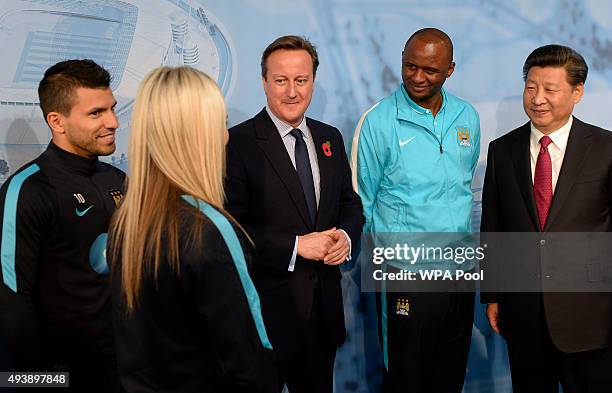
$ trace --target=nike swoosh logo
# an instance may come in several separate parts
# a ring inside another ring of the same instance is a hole
[[[80,217],[83,217],[88,211],[94,207],[94,205],[92,205],[90,206],[84,210],[80,211],[77,207],[75,210],[76,215]]]
[[[400,139],[399,143],[400,147],[402,147],[409,143],[414,139],[415,139],[415,136],[412,136],[414,137],[408,139],[404,141],[401,141]]]

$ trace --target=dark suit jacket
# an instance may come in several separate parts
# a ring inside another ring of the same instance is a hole
[[[543,233],[537,234],[540,230],[534,197],[529,150],[530,127],[528,123],[493,141],[489,146],[487,165],[483,191],[481,232],[535,232],[532,240],[521,245],[519,253],[522,257],[514,259],[518,265],[523,264],[522,271],[532,270],[544,289],[543,293],[482,293],[481,300],[485,303],[498,302],[500,328],[509,343],[531,345],[535,326],[542,306],[551,338],[559,350],[569,353],[602,348],[609,346],[612,333],[612,294],[602,292],[551,293],[545,290],[549,281],[566,282],[576,281],[584,288],[599,288],[598,284],[606,280],[605,273],[610,273],[610,253],[603,258],[603,263],[593,263],[592,255],[608,253],[610,242],[590,241],[589,232],[610,232],[612,228],[611,218],[612,192],[612,133],[574,118],[562,166]],[[585,238],[572,244],[572,252],[583,257],[571,258],[563,264],[562,243],[546,243],[545,236],[560,236],[553,232],[583,232]],[[495,264],[495,257],[485,263]],[[541,235],[544,241],[534,239]]]
[[[323,305],[323,311],[330,340],[340,347],[345,338],[345,332],[342,295],[340,283],[341,274],[338,266],[328,266],[319,261],[310,261],[297,257],[294,272],[288,271],[296,236],[337,227],[346,231],[355,249],[364,223],[361,200],[351,187],[351,173],[341,134],[336,128],[309,118],[306,121],[312,135],[317,154],[320,176],[320,198],[315,225],[311,224],[303,191],[299,179],[276,127],[264,109],[254,117],[230,129],[229,134],[226,185],[227,209],[253,238],[256,248],[256,257],[253,269],[253,279],[260,294],[264,319],[275,351],[282,357],[291,354],[299,346],[307,328],[317,281]],[[324,155],[322,145],[329,140],[331,144],[332,156]]]

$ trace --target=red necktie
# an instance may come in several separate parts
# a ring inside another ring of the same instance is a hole
[[[543,231],[553,196],[552,181],[552,165],[548,147],[552,141],[549,136],[544,135],[540,140],[540,150],[536,164],[534,178],[534,187],[535,199],[541,230]]]

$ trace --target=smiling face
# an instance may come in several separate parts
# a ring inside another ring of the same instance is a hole
[[[66,151],[88,158],[112,154],[115,150],[115,133],[119,125],[114,111],[116,103],[110,88],[90,88],[78,87],[74,93],[74,102],[67,116],[58,112],[50,112],[47,116],[47,120],[53,132],[53,140],[56,145]]]
[[[525,112],[535,127],[542,132],[546,134],[550,133],[559,129],[566,124],[573,111],[574,105],[580,101],[584,92],[584,84],[579,84],[573,87],[568,81],[566,68],[562,67],[543,67],[535,66],[530,68],[526,78],[523,96],[523,104]]]
[[[266,60],[267,72],[262,81],[267,100],[268,106],[272,112],[280,119],[293,127],[297,127],[301,122],[306,111],[311,101],[314,85],[313,61],[309,53],[305,50],[289,50],[282,49],[272,52]]]
[[[454,70],[454,64],[451,59],[449,51],[446,45],[439,41],[433,41],[426,38],[416,37],[408,42],[402,54],[402,77],[405,90],[413,101],[424,108],[433,109],[440,97],[439,93],[446,79],[451,76]]]

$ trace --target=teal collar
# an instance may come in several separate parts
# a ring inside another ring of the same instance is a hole
[[[398,110],[397,117],[400,119],[409,121],[415,116],[428,115],[432,114],[430,110],[422,107],[417,104],[410,98],[403,85],[401,83],[395,94],[397,105]],[[442,112],[446,107],[447,100],[447,96],[444,88],[441,89],[442,99],[442,104],[440,109],[438,113]]]

